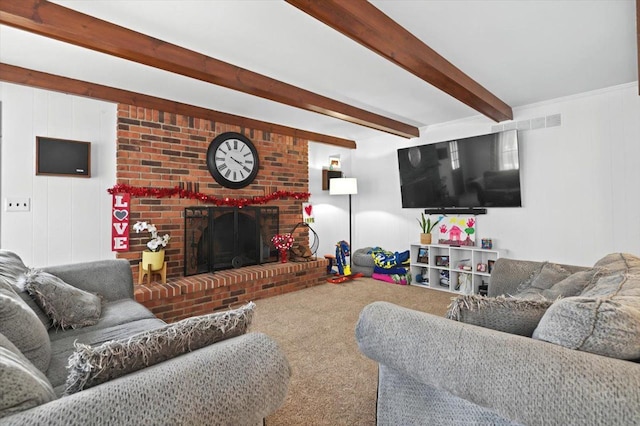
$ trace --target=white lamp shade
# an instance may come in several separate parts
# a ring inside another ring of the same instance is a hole
[[[333,178],[329,180],[329,189],[330,195],[342,195],[357,194],[357,178]]]

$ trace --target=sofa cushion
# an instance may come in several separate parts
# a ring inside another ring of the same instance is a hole
[[[457,321],[518,335],[530,337],[548,308],[553,302],[549,300],[528,300],[502,296],[495,297],[486,297],[478,295],[460,295],[453,300],[449,307],[446,317]]]
[[[94,332],[94,331],[132,322],[143,319],[157,319],[153,313],[141,304],[131,299],[122,299],[117,301],[107,302],[103,301],[101,314],[99,322],[94,325],[73,329],[61,329],[53,328],[49,330],[49,336],[52,343],[59,339],[68,338],[74,336],[79,336]],[[157,320],[161,323],[164,324],[161,320]]]
[[[29,269],[24,275],[24,287],[34,298],[38,304],[51,319],[54,325],[63,329],[81,327],[96,324],[100,318],[101,310],[101,299],[98,295],[90,293],[69,285],[61,279],[49,273],[34,269]]]
[[[255,304],[251,302],[234,310],[193,317],[150,331],[144,332],[126,339],[108,342],[96,347],[76,343],[76,350],[69,359],[69,374],[66,384],[66,394],[71,394],[169,359],[184,353],[198,349],[221,340],[244,334],[251,321]]]
[[[30,362],[45,373],[50,363],[51,351],[51,347],[46,328],[44,326],[37,316],[14,290],[12,286],[0,280],[0,332],[15,345]]]
[[[599,274],[595,284],[585,289],[579,296],[562,299],[552,305],[541,320],[533,335],[534,338],[570,348],[594,353],[610,357],[633,360],[640,359],[640,274],[632,274],[627,271],[636,269],[640,263],[637,258],[630,255],[619,255],[615,254],[605,257],[609,262],[597,262],[601,265],[614,270]]]
[[[0,334],[0,418],[14,414],[54,400],[56,396],[52,387],[42,372],[31,363],[4,335]]]
[[[611,253],[598,260],[593,266],[597,268],[605,268],[611,271],[625,271],[631,273],[640,273],[640,257],[631,254],[623,253]]]

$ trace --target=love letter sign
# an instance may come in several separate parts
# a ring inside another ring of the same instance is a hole
[[[112,199],[112,251],[125,251],[129,250],[129,224],[130,194],[126,193],[121,194],[113,194]]]

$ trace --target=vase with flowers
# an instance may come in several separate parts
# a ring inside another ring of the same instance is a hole
[[[151,236],[150,240],[146,243],[148,250],[143,251],[142,256],[142,264],[144,269],[147,270],[148,266],[151,265],[150,270],[155,271],[162,269],[164,265],[164,249],[167,245],[170,239],[168,234],[161,236],[158,234],[157,227],[153,224],[142,221],[138,221],[133,225],[133,229],[138,233],[144,231],[148,231]]]
[[[294,240],[293,236],[289,232],[284,234],[277,234],[272,237],[271,241],[280,254],[280,261],[285,264],[287,260],[287,254],[288,250],[292,247]]]

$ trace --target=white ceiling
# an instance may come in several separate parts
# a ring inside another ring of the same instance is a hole
[[[475,111],[283,1],[181,0],[60,0],[56,3],[358,107],[420,127],[476,115]],[[635,0],[497,0],[442,1],[374,0],[373,4],[502,100],[513,107],[625,83],[637,81]],[[378,131],[262,99],[7,27],[0,26],[0,62],[161,97],[225,112],[357,141],[380,135]]]

